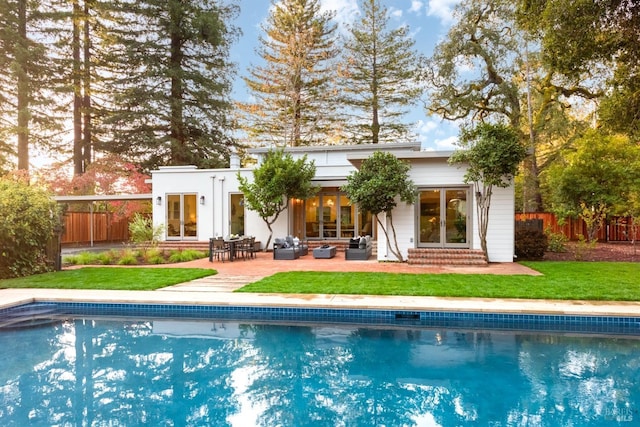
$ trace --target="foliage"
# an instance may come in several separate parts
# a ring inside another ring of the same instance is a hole
[[[110,64],[115,84],[111,87],[116,105],[106,113],[105,122],[112,138],[109,144],[100,145],[101,149],[141,160],[146,168],[168,165],[192,164],[202,167],[220,167],[228,164],[229,148],[235,144],[229,133],[232,127],[230,94],[232,86],[233,66],[229,59],[231,45],[236,38],[237,30],[230,24],[238,12],[237,6],[214,1],[145,0],[141,2],[128,2],[124,9],[110,11],[115,24],[103,46],[109,54],[105,56],[105,61]]]
[[[285,153],[283,149],[269,150],[260,166],[252,170],[253,178],[252,182],[238,173],[239,188],[244,195],[246,206],[257,213],[261,217],[268,227],[270,234],[265,245],[265,251],[269,246],[273,233],[272,226],[284,210],[289,206],[289,202],[294,198],[304,200],[314,195],[319,189],[311,183],[316,171],[314,161],[308,162],[306,155],[295,161],[290,153]]]
[[[163,232],[164,228],[162,224],[154,226],[152,218],[143,216],[136,212],[129,224],[130,240],[134,243],[141,246],[144,254],[150,247],[156,246]]]
[[[34,148],[51,148],[53,136],[59,133],[62,128],[62,120],[56,113],[56,109],[63,105],[59,98],[52,95],[52,87],[60,76],[60,70],[54,66],[52,58],[48,51],[50,47],[42,33],[49,24],[43,15],[41,2],[17,1],[2,0],[0,4],[0,84],[0,168],[10,157],[17,156],[17,167],[21,170],[29,170],[29,152]]]
[[[602,227],[605,224],[608,211],[607,205],[600,205],[588,207],[583,201],[580,205],[579,217],[584,221],[587,229],[587,240],[590,242],[596,242],[598,232]]]
[[[482,123],[471,129],[466,129],[462,131],[459,144],[462,148],[455,151],[449,160],[453,164],[467,164],[467,170],[463,179],[467,183],[473,183],[476,202],[480,238],[482,249],[488,260],[487,234],[492,193],[494,186],[505,188],[510,186],[519,165],[526,155],[525,149],[519,141],[518,134],[510,127],[498,124]]]
[[[3,218],[0,222],[0,278],[7,278],[25,276],[50,270],[52,260],[47,260],[47,245],[52,238],[61,228],[61,222],[59,206],[52,199],[50,194],[41,188],[29,185],[27,181],[17,176],[0,177],[0,214]]]
[[[420,67],[419,62],[421,58],[414,50],[414,41],[409,35],[409,27],[404,25],[394,29],[389,28],[389,10],[382,6],[380,0],[360,0],[362,18],[351,27],[343,43],[343,57],[339,66],[340,84],[343,94],[341,101],[350,116],[345,130],[355,142],[392,142],[411,139],[409,132],[410,125],[401,121],[407,106],[413,105],[421,94],[422,90],[418,83]]]
[[[62,289],[100,289],[123,290],[153,290],[181,283],[216,274],[216,270],[208,269],[180,268],[144,268],[84,267],[84,268],[41,274],[23,278],[4,280],[0,281],[0,288],[39,288]]]
[[[243,78],[256,102],[238,105],[245,114],[243,124],[251,139],[262,143],[282,147],[325,143],[328,135],[332,132],[331,123],[335,120],[332,115],[335,92],[330,85],[336,70],[332,63],[338,52],[334,45],[336,25],[331,23],[332,13],[320,12],[320,2],[316,0],[272,0],[269,15],[262,29],[264,34],[259,40],[258,54],[265,64],[248,69],[250,76]]]
[[[63,263],[73,265],[118,265],[159,264],[187,262],[203,258],[207,255],[201,251],[195,250],[179,250],[165,251],[155,248],[144,250],[126,248],[121,250],[112,250],[101,252],[82,251],[76,254],[64,256]]]
[[[515,234],[515,255],[520,259],[530,259],[528,260],[542,259],[548,246],[548,240],[546,234],[539,230],[527,229],[517,230]]]
[[[535,35],[517,19],[517,5],[507,0],[463,0],[457,5],[454,13],[457,18],[446,36],[436,47],[433,54],[423,68],[424,78],[430,90],[426,108],[428,113],[439,115],[447,120],[471,122],[484,121],[506,122],[517,132],[522,143],[527,145],[531,155],[527,159],[522,183],[526,197],[524,207],[530,209],[542,209],[544,202],[539,186],[539,178],[572,132],[573,127],[580,125],[570,107],[584,105],[584,99],[594,99],[600,92],[589,90],[588,81],[558,79],[555,68],[541,59]]]
[[[406,162],[400,160],[391,153],[376,150],[371,156],[363,161],[359,169],[348,176],[346,185],[341,188],[353,203],[357,205],[361,211],[368,211],[372,213],[385,234],[388,242],[393,241],[394,245],[390,250],[400,262],[404,260],[398,245],[393,219],[392,212],[397,205],[398,199],[408,204],[414,204],[417,193],[415,186],[408,176],[410,165]],[[378,218],[381,213],[385,214],[388,227]],[[389,237],[389,231],[391,231],[391,241]]]
[[[547,236],[548,244],[548,250],[552,252],[566,252],[566,244],[569,240],[562,232],[554,233],[550,227],[545,228],[545,235]]]
[[[123,193],[134,194],[150,193],[149,175],[142,173],[137,166],[116,155],[110,155],[96,160],[87,167],[85,173],[70,177],[66,168],[61,164],[55,164],[49,168],[41,168],[34,176],[35,180],[45,186],[56,195],[103,195]],[[120,217],[131,218],[135,213],[144,212],[151,213],[151,206],[149,202],[139,201],[107,201],[94,203],[94,210],[113,212],[116,218]],[[84,211],[90,208],[87,203],[71,204],[73,211]]]
[[[135,251],[129,250],[123,250],[117,262],[118,265],[134,265],[138,264],[138,257]]]
[[[520,0],[518,4],[520,22],[540,41],[545,63],[550,65],[568,81],[584,80],[594,86],[609,87],[601,91],[602,101],[599,105],[599,115],[604,118],[603,122],[610,130],[636,136],[640,130],[640,118],[638,114],[640,102],[640,45],[638,41],[640,37],[640,10],[634,2],[625,0],[607,1],[578,0],[570,2],[559,0],[526,1]]]
[[[594,221],[601,214],[611,213],[621,215],[629,212],[633,202],[633,195],[637,193],[640,180],[640,148],[626,137],[618,135],[610,135],[605,132],[594,130],[586,133],[576,141],[572,151],[567,150],[563,160],[550,169],[547,176],[547,184],[552,197],[554,210],[563,210],[576,215],[584,214],[588,215],[595,214]],[[595,221],[594,226],[599,223]]]
[[[171,251],[169,258],[169,262],[174,263],[187,262],[203,258],[206,256],[202,251],[185,249],[187,250],[179,250]]]

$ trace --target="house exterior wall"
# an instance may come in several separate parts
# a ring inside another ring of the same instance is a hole
[[[469,246],[474,249],[481,249],[478,232],[475,199],[471,186],[462,182],[466,168],[448,165],[449,153],[419,152],[413,144],[395,144],[380,146],[345,146],[296,148],[288,150],[295,159],[306,154],[308,159],[314,161],[317,169],[314,182],[322,187],[339,187],[347,182],[346,177],[353,172],[362,160],[370,156],[376,150],[382,148],[411,163],[410,177],[419,190],[434,188],[468,188],[468,217],[472,230],[469,236]],[[153,202],[153,220],[155,225],[166,224],[166,203],[168,194],[195,193],[198,201],[197,208],[198,223],[197,236],[191,240],[205,241],[214,236],[227,236],[230,232],[230,194],[239,192],[237,174],[251,179],[253,170],[245,168],[199,170],[192,166],[162,167],[152,172]],[[512,262],[514,250],[513,233],[514,191],[512,187],[494,189],[490,214],[488,237],[489,261],[494,262]],[[408,205],[400,201],[392,214],[398,243],[402,256],[406,259],[409,248],[417,247],[418,235],[418,204]],[[245,207],[245,233],[254,236],[264,245],[269,237],[269,232],[263,220],[254,212]],[[273,237],[286,236],[293,226],[289,210],[285,210],[273,225]],[[378,260],[397,260],[389,249],[383,230],[377,226]],[[253,154],[257,156],[259,164],[267,150],[257,148]],[[204,205],[199,202],[200,196],[204,196]],[[161,204],[156,202],[160,196]]]

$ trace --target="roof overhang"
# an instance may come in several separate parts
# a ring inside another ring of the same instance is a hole
[[[428,160],[448,160],[455,151],[410,151],[395,153],[394,154],[398,159],[412,162]],[[355,167],[359,169],[363,160],[367,159],[370,155],[365,155],[365,153],[352,153],[347,155],[347,160]]]
[[[86,195],[64,196],[54,196],[53,198],[56,202],[63,203],[95,202],[104,201],[122,201],[145,200],[152,201],[152,194],[148,193],[149,194],[131,194],[109,195]]]

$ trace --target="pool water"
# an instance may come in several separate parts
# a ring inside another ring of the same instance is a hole
[[[504,331],[452,330],[437,328],[313,324],[301,326],[225,320],[156,319],[144,320],[95,318],[67,319],[33,327],[0,331],[0,426],[318,426],[582,426],[637,425],[640,421],[640,340],[636,337],[607,337]]]

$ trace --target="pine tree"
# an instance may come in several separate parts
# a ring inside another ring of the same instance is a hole
[[[29,170],[30,149],[34,147],[47,147],[52,133],[60,129],[60,120],[53,115],[55,100],[50,91],[51,82],[55,75],[45,42],[40,34],[42,28],[41,3],[21,0],[0,0],[0,67],[3,71],[0,75],[0,135],[4,136],[0,144],[0,159],[4,160],[17,155],[17,169]],[[14,148],[13,139],[17,142]]]
[[[390,29],[387,9],[382,7],[379,0],[363,0],[360,5],[363,12],[362,19],[349,29],[349,34],[343,45],[345,56],[340,68],[343,105],[351,117],[346,126],[346,131],[354,142],[395,142],[399,140],[406,141],[413,138],[410,133],[411,124],[402,122],[402,117],[407,111],[407,107],[416,103],[422,92],[418,83],[420,55],[414,50],[414,40],[409,37],[409,30],[406,26]]]
[[[115,3],[110,17],[116,25],[102,49],[109,52],[102,60],[110,64],[108,82],[113,94],[112,102],[105,111],[105,122],[109,127],[109,134],[104,137],[99,149],[124,155],[143,164],[146,169],[166,165],[194,164],[201,167],[220,167],[227,163],[229,149],[235,144],[230,134],[232,128],[230,96],[233,68],[229,60],[229,50],[237,31],[230,23],[237,13],[237,7],[223,5],[211,0],[156,0],[132,1]]]
[[[245,114],[244,127],[251,139],[262,144],[274,144],[278,146],[296,146],[326,143],[331,131],[331,124],[335,118],[332,112],[335,93],[330,85],[335,76],[332,61],[337,55],[334,33],[337,26],[331,22],[333,17],[332,13],[321,13],[319,0],[284,0],[276,2],[272,0],[271,11],[263,28],[264,36],[260,37],[260,46],[257,52],[264,62],[263,66],[253,66],[249,71],[250,76],[244,79],[256,102],[240,105]]]

